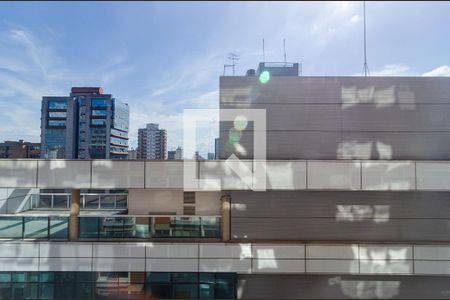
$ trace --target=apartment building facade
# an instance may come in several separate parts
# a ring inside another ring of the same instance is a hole
[[[145,128],[138,129],[138,150],[137,148],[138,155],[138,159],[161,160],[167,159],[167,130],[158,128],[160,124],[148,123]]]
[[[181,298],[295,299],[402,298],[448,299],[448,280],[450,273],[450,231],[449,222],[450,168],[447,112],[450,108],[450,80],[445,78],[385,77],[306,77],[273,75],[261,82],[257,76],[220,77],[220,109],[240,109],[240,117],[246,117],[245,109],[266,109],[266,191],[257,191],[237,174],[236,168],[253,170],[258,161],[252,160],[254,132],[251,120],[237,138],[229,139],[235,123],[226,121],[220,123],[220,160],[195,160],[193,169],[183,161],[43,160],[16,160],[0,161],[0,187],[4,189],[73,189],[67,200],[72,212],[46,212],[38,217],[33,209],[0,216],[0,290],[9,298],[26,293],[36,298]],[[126,211],[119,213],[79,210],[75,208],[89,202],[91,195],[80,193],[80,189],[127,189]],[[185,187],[184,175],[192,170],[198,179],[220,179],[220,181],[198,181],[195,186]],[[241,159],[235,163],[226,160],[232,153]]]
[[[128,151],[129,105],[116,99],[110,94],[104,94],[102,88],[94,87],[72,87],[69,97],[43,97],[41,113],[41,157],[49,159],[61,158],[72,159],[127,159]]]

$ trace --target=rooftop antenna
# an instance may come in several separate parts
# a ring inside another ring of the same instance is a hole
[[[369,68],[367,63],[366,46],[366,10],[365,1],[363,1],[363,13],[364,31],[364,60],[363,73],[366,78],[369,73],[370,76],[370,73]]]
[[[232,66],[233,72],[233,76],[235,76],[235,67],[236,63],[239,59],[238,55],[234,53],[229,53],[228,58],[230,61],[231,59],[232,64],[228,66]]]
[[[262,40],[263,57],[263,62],[265,62],[265,50],[264,37]]]
[[[286,41],[284,37],[283,41],[284,49],[284,62],[286,66]]]

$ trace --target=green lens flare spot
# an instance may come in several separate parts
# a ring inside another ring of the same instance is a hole
[[[228,139],[228,143],[231,145],[233,145],[237,143],[241,138],[242,134],[241,132],[234,129],[231,129],[229,132]]]
[[[259,75],[259,79],[260,83],[265,84],[270,80],[270,73],[268,71],[264,71]]]
[[[246,117],[242,115],[239,115],[235,117],[233,124],[235,129],[241,131],[247,128],[248,122]]]

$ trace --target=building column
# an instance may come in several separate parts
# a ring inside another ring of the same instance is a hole
[[[80,189],[72,189],[71,193],[70,204],[69,230],[69,240],[71,241],[75,241],[78,239],[79,233],[79,223],[80,201]]]
[[[231,197],[229,194],[225,194],[221,196],[221,227],[222,241],[229,241],[231,238]]]

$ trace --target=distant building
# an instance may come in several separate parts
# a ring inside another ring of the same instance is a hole
[[[137,150],[133,149],[132,149],[128,151],[128,156],[127,158],[131,160],[133,160],[137,159]]]
[[[0,158],[40,158],[40,143],[24,142],[22,139],[18,141],[5,141],[4,143],[0,143]]]
[[[194,157],[194,159],[198,161],[202,161],[206,159],[200,155],[198,151],[196,151]]]
[[[210,160],[214,160],[215,158],[215,153],[208,153],[207,155],[207,159]]]
[[[162,160],[167,159],[167,131],[164,129],[159,129],[159,124],[151,123],[146,125],[146,128],[142,128],[138,130],[138,148],[137,155],[138,159],[158,160]]]
[[[215,159],[218,160],[219,158],[220,144],[220,140],[221,139],[217,138],[215,140]]]
[[[171,151],[168,151],[168,154],[167,159],[170,160],[175,160],[175,156],[176,152],[175,150]]]
[[[116,99],[110,94],[104,94],[101,87],[72,87],[70,96],[50,97],[43,97],[41,114],[41,157],[49,159],[59,158],[74,159],[127,159],[128,151],[129,105]]]
[[[175,151],[175,160],[182,160],[183,158],[183,151],[181,147],[179,146]]]

